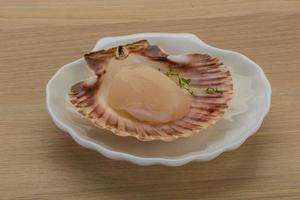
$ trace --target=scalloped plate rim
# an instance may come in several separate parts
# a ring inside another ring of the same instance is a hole
[[[211,152],[207,154],[197,154],[197,152],[193,152],[193,155],[186,154],[173,158],[147,157],[142,157],[108,149],[100,145],[93,142],[80,137],[76,130],[61,122],[57,119],[54,112],[52,111],[50,103],[50,85],[55,79],[63,68],[69,67],[73,64],[82,60],[82,58],[67,64],[61,67],[51,78],[48,82],[46,88],[46,106],[47,110],[56,126],[62,130],[70,134],[73,139],[80,145],[90,149],[94,149],[106,157],[117,160],[125,160],[140,165],[152,165],[159,164],[169,166],[180,166],[188,163],[192,161],[208,161],[213,159],[217,157],[224,152],[230,151],[238,148],[251,136],[259,129],[263,121],[270,109],[271,105],[271,87],[269,82],[266,76],[260,66],[241,53],[236,52],[218,48],[209,45],[204,42],[195,35],[190,33],[160,33],[156,32],[154,33],[140,33],[128,35],[121,36],[105,37],[100,38],[97,42],[93,50],[96,48],[97,44],[106,40],[111,41],[115,39],[126,38],[128,39],[137,37],[158,36],[166,36],[179,37],[177,36],[188,38],[193,40],[200,45],[203,45],[207,47],[216,51],[233,55],[251,64],[252,68],[253,67],[257,69],[260,76],[260,80],[265,84],[268,90],[266,95],[267,97],[265,100],[266,106],[259,118],[256,122],[256,126],[253,126],[252,129],[248,130],[239,138],[233,142],[229,144],[225,145],[221,148],[215,151]]]

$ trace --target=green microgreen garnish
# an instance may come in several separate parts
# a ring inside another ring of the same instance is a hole
[[[180,87],[181,88],[186,89],[191,95],[193,94],[193,90],[192,90],[190,85],[191,81],[191,79],[186,79],[183,77],[182,76],[179,72],[173,71],[173,70],[169,65],[169,71],[168,71],[164,74],[168,76],[168,77],[175,76],[177,78],[178,84]]]
[[[215,88],[209,87],[206,89],[206,93],[211,94],[219,93],[223,93],[224,91],[217,88],[218,87]]]

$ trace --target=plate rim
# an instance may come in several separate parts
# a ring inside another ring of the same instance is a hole
[[[101,42],[111,40],[129,39],[133,39],[137,37],[162,36],[182,37],[191,39],[197,43],[213,50],[233,55],[247,62],[258,71],[261,80],[265,85],[267,89],[266,92],[265,106],[261,113],[262,113],[256,121],[256,126],[253,126],[251,129],[243,131],[245,132],[241,137],[217,150],[204,155],[195,153],[196,154],[190,155],[189,153],[173,158],[149,157],[142,157],[118,151],[111,150],[84,138],[79,135],[76,130],[58,120],[50,105],[50,97],[51,95],[50,86],[63,69],[71,66],[75,63],[82,61],[83,57],[72,62],[62,66],[51,78],[48,82],[46,88],[46,108],[56,126],[62,130],[70,134],[73,139],[80,145],[90,149],[93,149],[105,156],[111,159],[118,160],[125,160],[140,165],[150,165],[159,164],[169,166],[180,166],[188,163],[192,161],[206,161],[214,159],[224,152],[230,151],[238,148],[251,136],[259,129],[271,106],[271,95],[272,93],[271,86],[265,74],[259,65],[244,55],[240,53],[233,51],[217,48],[207,44],[195,35],[191,33],[169,33],[152,32],[148,33],[139,33],[135,34],[100,38],[92,50],[96,49]]]

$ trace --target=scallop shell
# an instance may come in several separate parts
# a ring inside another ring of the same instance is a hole
[[[159,47],[155,45],[151,45],[145,40],[140,41],[109,49],[89,53],[84,56],[89,68],[94,72],[95,76],[79,82],[72,86],[69,93],[70,101],[78,112],[84,117],[88,119],[101,129],[106,129],[119,136],[132,136],[143,141],[159,140],[168,141],[183,137],[188,137],[197,134],[202,130],[213,124],[221,117],[229,106],[233,90],[233,85],[230,72],[224,64],[217,58],[212,57],[206,54],[195,53],[182,55],[169,55]],[[123,64],[145,63],[149,66],[156,68],[164,72],[170,67],[180,72],[184,78],[191,78],[191,85],[194,92],[192,96],[192,103],[189,111],[182,119],[165,124],[157,125],[153,125],[130,119],[120,115],[105,102],[108,90],[109,78],[106,72],[113,65],[120,62]],[[219,92],[207,92],[212,88],[218,88]]]

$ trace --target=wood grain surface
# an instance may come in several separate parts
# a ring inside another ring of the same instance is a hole
[[[0,199],[99,199],[103,200],[120,199],[138,200],[143,199],[267,199],[300,199],[300,105],[300,1],[179,1],[128,1],[81,1],[77,0],[44,2],[31,0],[10,1],[0,0]],[[126,162],[110,160],[93,151],[81,147],[66,134],[59,130],[52,122],[45,108],[45,86],[51,76],[63,65],[77,59],[92,48],[96,40],[101,37],[153,31],[164,32],[192,32],[211,45],[240,52],[248,56],[262,66],[271,83],[273,92],[271,110],[259,131],[237,150],[225,153],[213,161],[207,162],[194,162],[181,167],[172,168],[161,166],[140,167]]]

